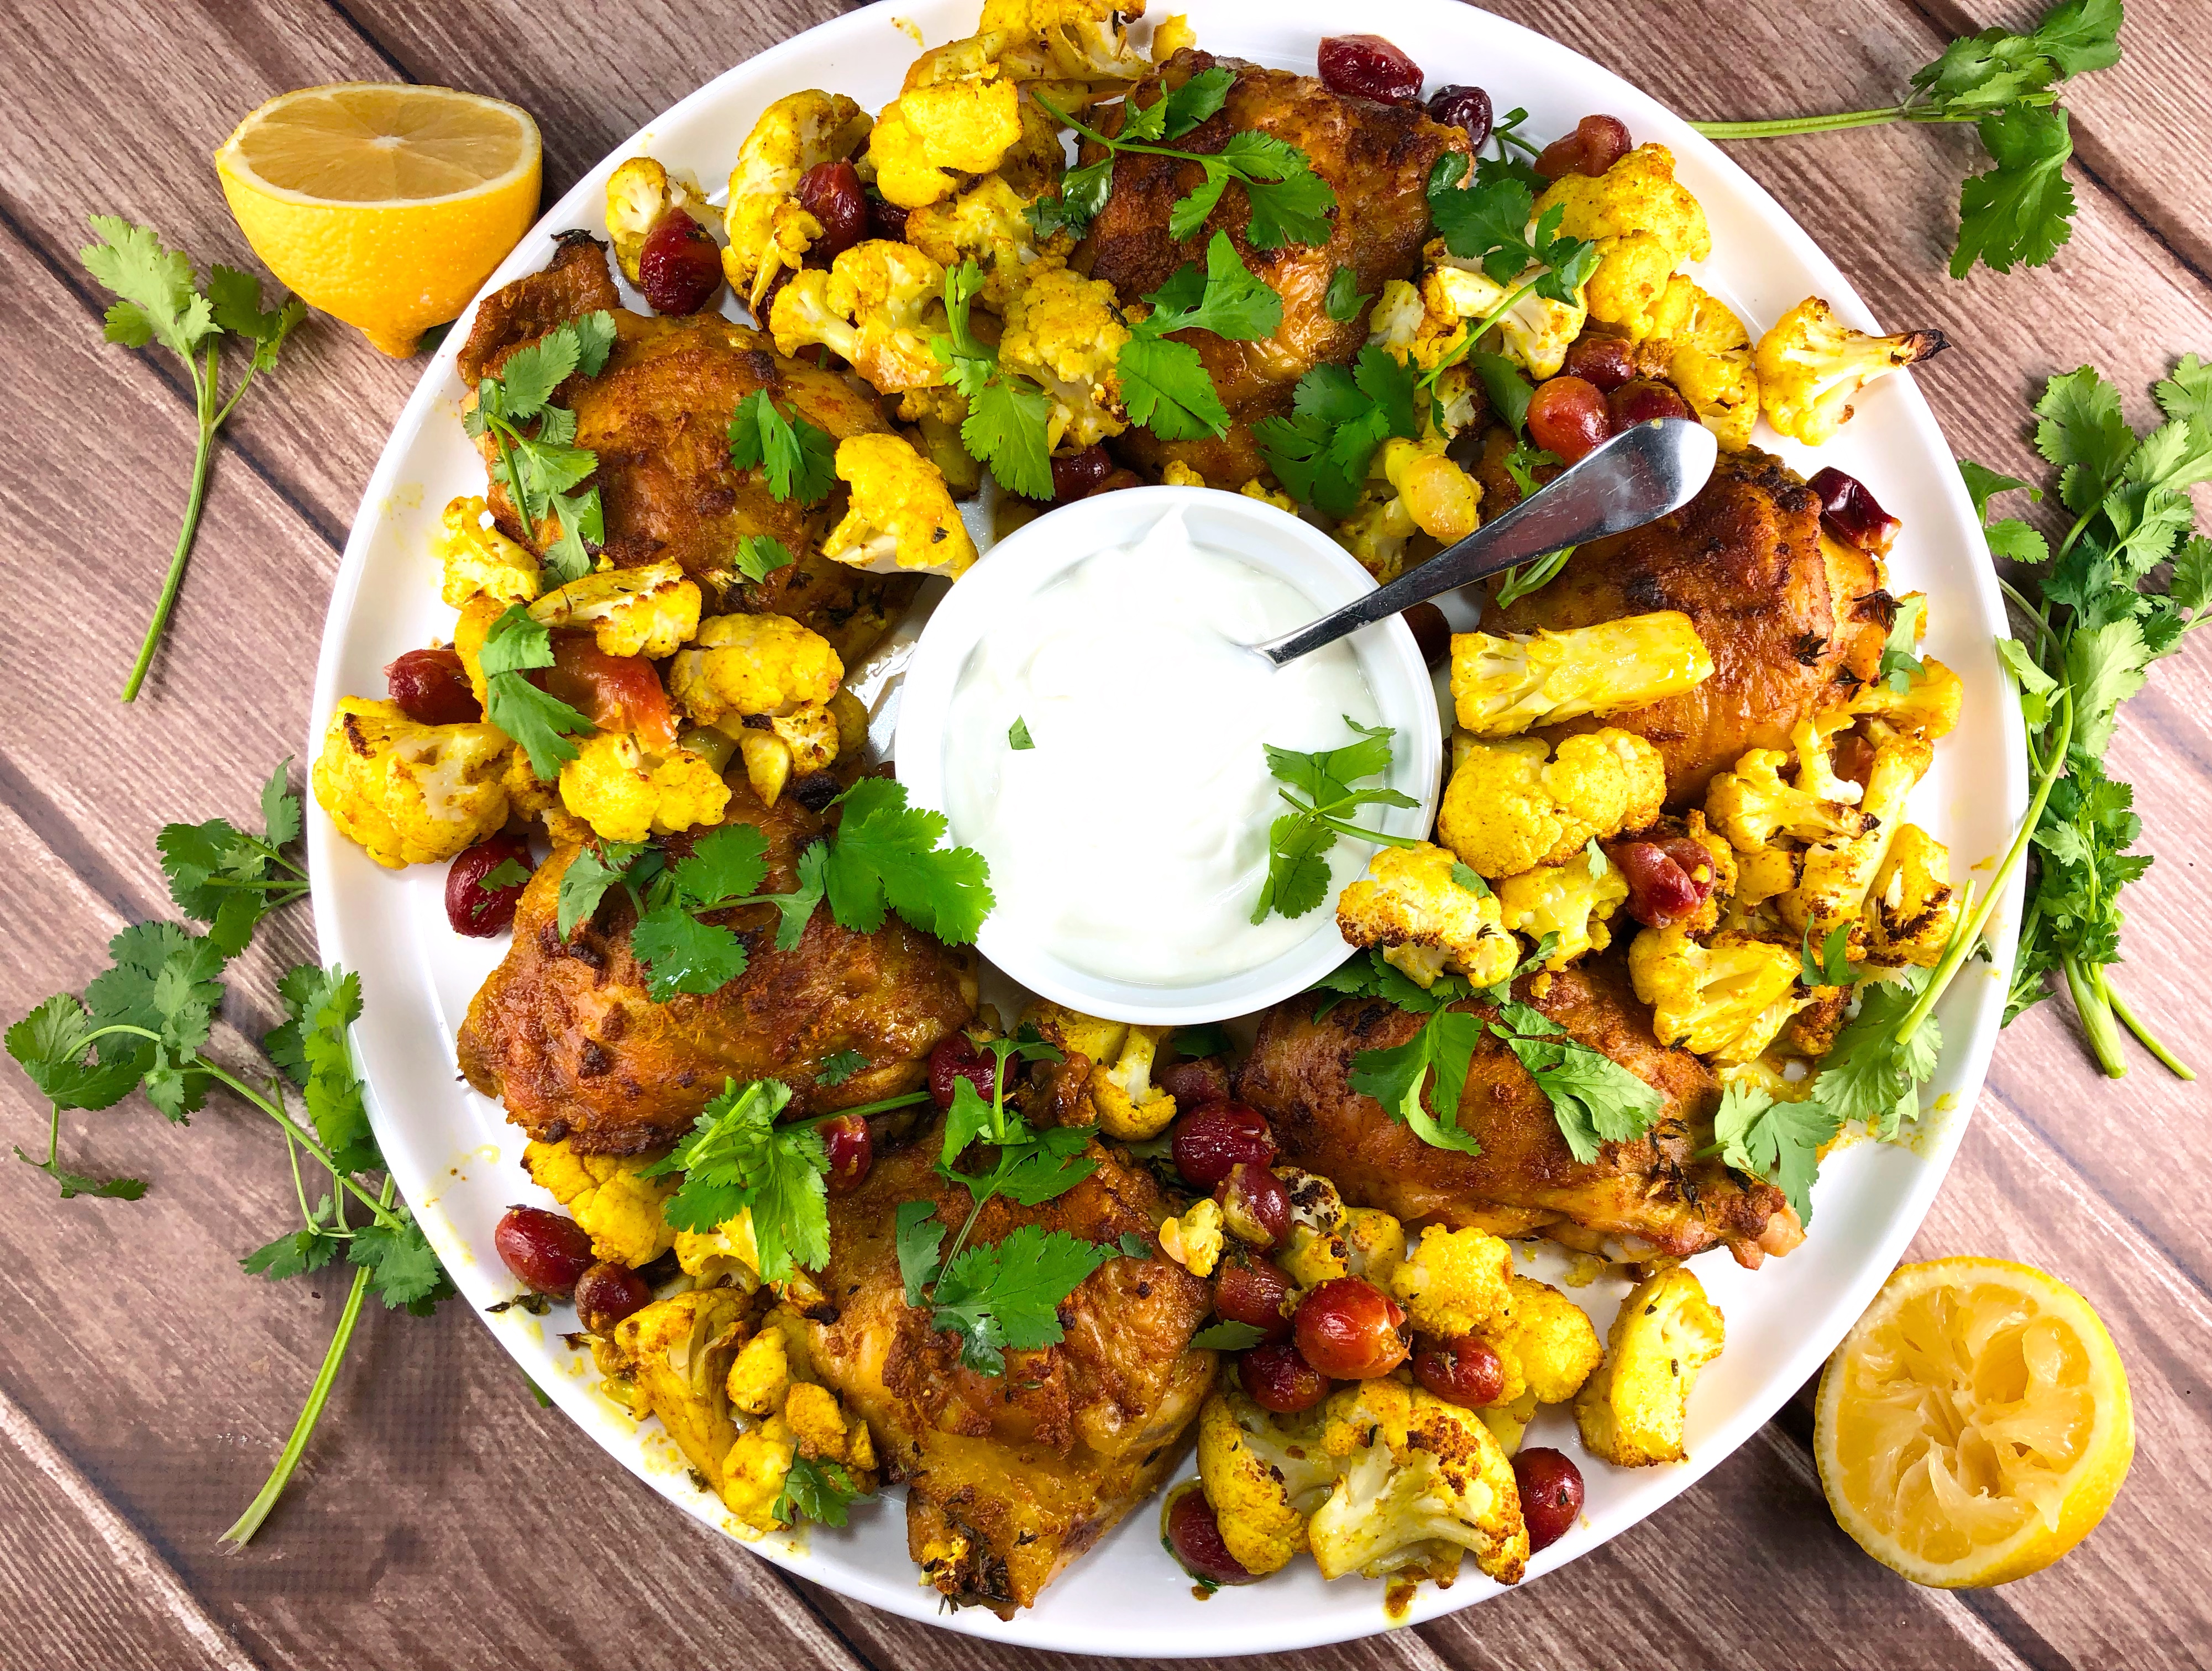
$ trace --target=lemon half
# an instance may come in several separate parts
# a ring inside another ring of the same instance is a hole
[[[2042,1272],[2010,1261],[1962,1256],[1899,1267],[1830,1360],[1818,1388],[1815,1451],[1820,1480],[1838,1522],[1869,1554],[1917,1583],[1948,1588],[1994,1586],[2039,1571],[2068,1552],[2095,1527],[2116,1496],[2135,1452],[2131,1397],[2121,1359],[2100,1320],[2080,1294]]]
[[[232,211],[256,253],[275,276],[311,305],[362,329],[377,348],[397,356],[411,353],[422,330],[454,319],[528,228],[537,212],[542,172],[541,137],[531,116],[511,104],[442,87],[345,82],[295,91],[274,99],[246,117],[214,158]]]

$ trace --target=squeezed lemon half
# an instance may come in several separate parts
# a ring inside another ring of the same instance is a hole
[[[1820,1382],[1814,1453],[1826,1498],[1840,1524],[1869,1553],[1915,1583],[1948,1589],[1997,1585],[2041,1570],[2072,1548],[2096,1526],[2116,1496],[2135,1451],[2131,1397],[2121,1359],[2100,1319],[2081,1295],[2043,1272],[2010,1261],[1962,1256],[1899,1267],[1832,1358]]]
[[[230,207],[250,245],[274,275],[311,305],[362,330],[376,347],[396,356],[412,353],[422,331],[455,318],[528,228],[536,213],[543,170],[539,132],[527,112],[501,101],[443,87],[346,82],[286,93],[248,115],[214,157]]]

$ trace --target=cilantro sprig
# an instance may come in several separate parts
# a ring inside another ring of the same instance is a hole
[[[1196,74],[1148,106],[1125,100],[1120,132],[1110,137],[1064,113],[1041,95],[1037,101],[1058,122],[1105,149],[1106,155],[1064,176],[1058,196],[1042,198],[1027,211],[1040,236],[1064,230],[1079,236],[1108,200],[1115,161],[1123,152],[1164,156],[1200,164],[1204,173],[1199,184],[1171,206],[1168,228],[1170,238],[1185,240],[1199,231],[1232,183],[1242,187],[1249,210],[1245,235],[1254,248],[1273,249],[1292,243],[1323,245],[1330,240],[1336,195],[1304,153],[1277,137],[1250,129],[1232,132],[1218,152],[1194,152],[1164,143],[1187,135],[1221,109],[1236,80],[1235,72],[1218,64]]]
[[[1280,295],[1247,269],[1226,233],[1217,231],[1208,242],[1205,268],[1186,262],[1164,284],[1145,298],[1152,309],[1147,317],[1131,325],[1131,339],[1120,349],[1115,369],[1129,416],[1163,440],[1176,441],[1226,434],[1231,419],[1195,347],[1167,339],[1176,331],[1204,329],[1230,340],[1261,340],[1275,334],[1283,316]]]
[[[950,333],[932,337],[931,347],[953,387],[966,398],[969,410],[961,426],[962,442],[970,455],[988,465],[1002,488],[1027,498],[1049,501],[1054,495],[1050,464],[1050,398],[1035,380],[1002,367],[996,348],[975,336],[970,325],[971,305],[985,283],[981,267],[971,258],[946,270],[943,294]]]
[[[873,1501],[872,1496],[856,1488],[846,1467],[835,1461],[812,1460],[794,1452],[782,1486],[769,1511],[772,1520],[788,1525],[802,1517],[839,1528],[848,1524],[849,1509],[854,1504]]]
[[[169,922],[143,922],[122,930],[108,944],[112,965],[78,993],[56,993],[7,1030],[4,1048],[50,1102],[48,1153],[42,1163],[16,1147],[15,1157],[50,1176],[64,1195],[136,1200],[146,1192],[142,1179],[86,1177],[61,1165],[58,1151],[63,1112],[111,1109],[136,1090],[171,1121],[185,1125],[218,1085],[268,1119],[283,1139],[295,1182],[301,1224],[243,1257],[246,1273],[278,1280],[320,1270],[343,1256],[355,1269],[346,1306],[299,1418],[264,1487],[222,1540],[241,1546],[257,1533],[295,1470],[324,1407],[370,1291],[391,1307],[425,1316],[453,1290],[422,1229],[397,1196],[369,1123],[348,1032],[363,1001],[358,975],[304,964],[285,973],[276,987],[287,1018],[263,1039],[264,1061],[240,1064],[212,1054],[215,1023],[227,993],[222,976],[264,914],[299,894],[297,865],[282,851],[298,836],[301,808],[278,770],[263,793],[264,836],[247,837],[223,821],[166,826],[159,842],[179,908],[213,925],[204,936]],[[320,1167],[327,1184],[311,1206],[306,1167]]]
[[[1973,125],[1992,167],[1964,180],[1961,189],[1960,231],[1949,266],[1953,277],[1964,278],[1977,262],[2002,274],[2017,264],[2044,266],[2069,239],[2075,203],[2063,171],[2072,152],[2069,118],[2054,89],[2071,77],[2114,65],[2121,56],[2122,0],[2061,0],[2025,35],[1995,27],[1952,40],[1938,58],[1913,74],[1907,95],[1895,105],[1841,113],[1735,122],[1698,122],[1691,125],[1715,139],[1750,139],[1856,128],[1897,122]]]
[[[262,309],[259,280],[254,275],[221,264],[212,266],[204,290],[188,252],[167,246],[155,231],[111,215],[89,217],[97,240],[80,251],[79,258],[94,280],[118,299],[106,310],[104,339],[135,349],[158,343],[182,360],[193,396],[198,435],[186,506],[168,571],[120,699],[135,702],[175,604],[203,513],[217,435],[258,374],[274,371],[288,337],[306,317],[306,307],[295,296],[271,309]],[[252,347],[246,367],[226,400],[220,386],[221,350],[226,335]]]
[[[612,314],[602,310],[562,324],[508,356],[497,375],[479,380],[477,404],[464,415],[464,429],[471,439],[493,438],[496,453],[489,474],[502,487],[532,540],[547,516],[556,519],[561,533],[544,551],[550,583],[564,583],[590,574],[594,554],[605,538],[599,488],[575,492],[598,469],[595,453],[574,445],[578,421],[573,410],[551,404],[554,392],[573,374],[598,376],[615,342]]]
[[[1292,415],[1267,416],[1253,426],[1255,438],[1273,473],[1295,498],[1338,519],[1352,514],[1376,451],[1391,436],[1416,440],[1421,432],[1416,409],[1417,376],[1378,345],[1364,346],[1351,368],[1326,362],[1306,372],[1294,389]]]
[[[548,782],[558,777],[562,765],[576,758],[580,751],[570,736],[591,733],[594,728],[584,714],[530,681],[526,673],[555,664],[549,629],[532,617],[526,605],[513,605],[490,627],[478,659],[487,685],[486,718],[525,750],[535,776]]]
[[[1321,907],[1331,880],[1328,857],[1340,838],[1346,836],[1392,847],[1415,847],[1417,841],[1362,827],[1347,816],[1363,806],[1414,807],[1419,803],[1401,793],[1382,786],[1355,787],[1358,780],[1386,775],[1392,763],[1393,728],[1364,726],[1348,716],[1342,717],[1357,740],[1332,750],[1304,753],[1264,744],[1270,775],[1282,786],[1278,795],[1291,810],[1273,820],[1269,835],[1269,871],[1250,920],[1258,925],[1272,912],[1293,919]]]
[[[742,1086],[726,1078],[723,1092],[707,1105],[677,1147],[641,1170],[640,1176],[654,1177],[681,1172],[684,1182],[663,1205],[664,1217],[675,1229],[706,1233],[750,1211],[760,1276],[770,1283],[787,1280],[796,1265],[818,1269],[829,1258],[825,1147],[817,1130],[809,1122],[779,1127],[776,1118],[791,1100],[790,1087],[775,1079],[754,1080]]]
[[[765,390],[755,390],[738,403],[726,431],[732,465],[741,471],[762,469],[771,495],[775,500],[811,505],[827,497],[836,485],[834,437],[801,415],[787,416],[776,408]],[[749,578],[757,580],[780,564],[769,562],[759,575],[746,570]],[[783,562],[792,560],[779,543],[769,539],[764,544],[784,553]]]

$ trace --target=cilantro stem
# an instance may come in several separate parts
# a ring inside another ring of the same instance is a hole
[[[204,504],[217,431],[229,408],[215,410],[219,347],[211,342],[206,351],[204,368],[194,355],[185,356],[194,383],[198,433],[188,500],[172,560],[153,615],[120,698],[125,703],[136,701],[178,596]]]
[[[339,1322],[319,1370],[286,1444],[266,1482],[240,1517],[219,1537],[220,1544],[240,1549],[254,1536],[274,1508],[298,1465],[325,1405],[360,1316],[371,1274],[369,1266],[357,1268]],[[380,1215],[388,1214],[394,1183],[387,1175],[383,1186]]]
[[[2185,1081],[2193,1082],[2197,1076],[2190,1067],[2176,1057],[2130,1011],[2119,991],[2111,980],[2108,969],[2101,966],[2097,969],[2097,980],[2103,994],[2119,1019],[2147,1049],[2175,1076]]]
[[[2074,951],[2063,953],[2060,965],[2085,1033],[2101,1069],[2109,1079],[2124,1078],[2128,1069],[2121,1053],[2121,1038],[2113,1014],[2099,984],[2095,969],[2085,966]]]
[[[792,1128],[807,1127],[842,1118],[868,1115],[912,1105],[928,1099],[930,1094],[926,1089],[916,1091],[872,1103],[843,1108],[809,1116],[786,1123]]]
[[[1939,125],[1972,124],[1993,112],[1986,107],[1954,113],[1929,105],[1910,103],[1851,112],[1740,121],[1694,121],[1688,125],[1706,137],[1720,140],[1764,138],[1832,131],[1886,125],[1896,121]],[[2023,103],[2050,103],[2049,98],[2037,99],[2031,95],[2016,101]]]

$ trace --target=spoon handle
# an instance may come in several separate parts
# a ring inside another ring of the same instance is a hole
[[[1711,433],[1692,419],[1663,418],[1643,422],[1601,444],[1550,483],[1464,538],[1389,583],[1301,628],[1254,647],[1278,666],[1442,593],[1562,549],[1638,528],[1686,505],[1708,481],[1718,451]]]

